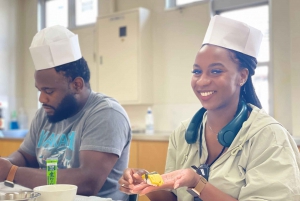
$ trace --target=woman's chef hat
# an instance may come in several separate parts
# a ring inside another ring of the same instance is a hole
[[[46,28],[40,31],[35,35],[33,39],[30,47],[30,51],[36,70],[41,70],[54,67],[75,61],[82,57],[78,40],[78,36],[73,33],[66,28],[59,25]]]
[[[226,48],[240,52],[253,57],[257,58],[259,51],[260,45],[262,40],[262,36],[263,36],[261,31],[248,25],[244,23],[223,17],[216,15],[211,20],[204,39],[203,44],[210,44]]]

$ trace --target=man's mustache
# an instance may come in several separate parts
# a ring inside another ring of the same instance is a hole
[[[54,110],[56,109],[52,106],[45,104],[41,105],[44,107],[48,107],[53,109]]]

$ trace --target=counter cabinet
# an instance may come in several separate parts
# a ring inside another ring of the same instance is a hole
[[[134,168],[143,168],[149,171],[156,171],[161,174],[165,173],[164,172],[166,158],[168,146],[168,141],[162,141],[140,140],[133,140],[131,143],[130,154],[129,165],[127,166]],[[9,156],[12,153],[17,150],[22,143],[23,139],[1,138],[0,141],[0,156],[5,157]],[[149,201],[149,199],[145,196],[139,197],[139,201]]]
[[[161,175],[164,171],[164,168],[166,157],[168,145],[168,141],[157,141],[133,140],[131,144],[130,153],[129,167],[143,168],[152,171],[158,171]],[[4,157],[8,156],[19,148],[23,140],[23,139],[19,138],[13,139],[15,138],[0,138],[0,156]]]
[[[159,174],[163,174],[165,169],[165,165],[168,147],[168,141],[154,141],[136,140],[132,140],[131,144],[130,155],[129,164],[128,166],[132,168],[141,168],[145,169],[149,171],[155,171],[159,173]],[[145,196],[140,196],[138,200],[141,201],[149,201],[149,199]]]
[[[24,139],[19,138],[13,139],[15,138],[1,138],[0,141],[0,156],[2,157],[6,157],[8,156],[19,148],[23,140]]]

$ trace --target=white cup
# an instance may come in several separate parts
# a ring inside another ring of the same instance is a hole
[[[73,201],[75,198],[77,191],[77,186],[68,184],[57,184],[53,185],[49,185],[39,186],[34,188],[33,191],[36,192],[40,193],[41,195],[42,196],[38,197],[37,201]]]

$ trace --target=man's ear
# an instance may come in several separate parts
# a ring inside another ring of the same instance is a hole
[[[85,84],[83,78],[79,77],[77,77],[73,80],[72,84],[73,88],[75,92],[75,93],[79,93],[83,88]]]

